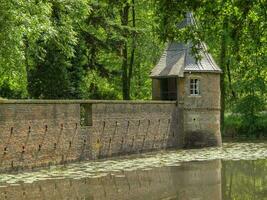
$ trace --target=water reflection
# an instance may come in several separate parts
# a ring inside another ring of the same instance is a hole
[[[223,199],[226,200],[267,200],[267,159],[257,160],[235,161],[226,161],[222,162],[222,183]]]
[[[141,158],[130,158],[89,163],[72,164],[65,167],[57,167],[50,169],[14,175],[10,174],[4,174],[0,175],[0,199],[15,199],[34,200],[38,199],[49,200],[124,200],[212,200],[267,200],[267,163],[266,144],[260,144],[256,145],[248,144],[230,144],[221,149],[187,150],[181,151],[160,153],[155,155],[145,155]],[[187,162],[191,159],[198,160]]]
[[[181,199],[185,200],[190,199],[199,199],[212,200],[221,199],[221,161],[215,160],[216,161],[200,162],[188,162],[175,167],[170,167],[156,168],[149,170],[143,170],[131,171],[123,173],[116,173],[106,175],[108,176],[97,178],[84,178],[79,180],[71,179],[53,180],[39,181],[29,184],[22,183],[18,185],[13,185],[8,187],[0,188],[0,199],[25,199],[29,200],[44,199],[58,200],[61,199],[80,199],[93,200],[97,199],[101,200],[112,199],[116,200],[121,199],[130,199],[134,200],[143,199]]]

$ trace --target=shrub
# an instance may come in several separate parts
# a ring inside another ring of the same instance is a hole
[[[234,114],[226,115],[225,118],[225,124],[223,132],[223,136],[230,137],[228,136],[235,137],[244,137],[252,138],[267,137],[267,113],[263,112],[257,115],[252,119],[248,119],[239,114]]]

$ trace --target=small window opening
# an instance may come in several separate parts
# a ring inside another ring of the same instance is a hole
[[[5,147],[4,150],[4,154],[8,153],[7,152],[7,147]]]
[[[200,80],[198,79],[190,79],[190,95],[200,95]]]
[[[92,126],[92,104],[81,104],[80,107],[80,122],[81,126]]]
[[[22,146],[22,152],[20,153],[25,153],[25,146]]]

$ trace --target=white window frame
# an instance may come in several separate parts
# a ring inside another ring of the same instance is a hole
[[[190,96],[200,96],[200,79],[198,78],[190,78],[189,85],[189,92]]]

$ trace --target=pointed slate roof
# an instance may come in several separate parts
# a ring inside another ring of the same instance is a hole
[[[198,60],[193,56],[192,49],[193,44],[189,43],[187,44],[173,41],[168,44],[161,57],[158,63],[151,72],[150,77],[154,78],[175,77],[183,77],[185,72],[206,72],[221,73],[221,69],[217,65],[211,55],[207,52],[207,48],[204,42],[201,42],[198,52],[202,59]],[[187,26],[196,25],[195,19],[193,17],[192,13],[187,13],[185,18],[178,26],[178,28],[182,28]]]

